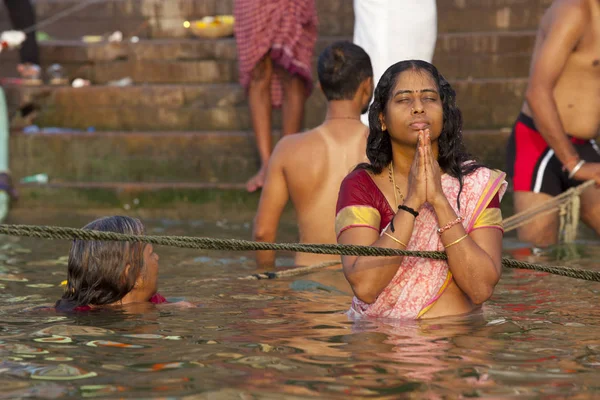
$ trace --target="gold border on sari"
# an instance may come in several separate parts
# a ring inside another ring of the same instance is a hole
[[[367,227],[375,229],[379,233],[379,226],[381,221],[381,217],[377,209],[369,206],[347,206],[338,212],[335,221],[335,226],[336,236],[338,236],[345,230],[355,227]]]

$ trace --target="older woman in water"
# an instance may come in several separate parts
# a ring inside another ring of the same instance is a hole
[[[136,303],[165,303],[166,299],[157,292],[159,255],[155,253],[152,245],[138,242],[98,241],[74,240],[69,254],[67,286],[62,298],[57,301],[55,308],[59,311],[86,311],[101,307],[130,305]],[[112,216],[96,220],[86,225],[83,229],[111,232],[133,235],[144,235],[144,227],[138,219],[122,216]],[[185,301],[174,304],[189,306],[193,306]]]
[[[428,318],[469,313],[490,298],[501,275],[502,238],[503,234],[500,201],[506,189],[505,174],[485,167],[475,161],[465,150],[462,138],[462,117],[455,100],[455,92],[434,66],[426,62],[412,60],[400,62],[390,67],[380,79],[369,114],[370,130],[367,146],[368,164],[360,165],[342,181],[337,207],[336,228],[339,243],[411,250],[447,251],[448,261],[409,257],[369,257],[344,256],[342,260],[345,275],[355,293],[350,315],[395,318]]]

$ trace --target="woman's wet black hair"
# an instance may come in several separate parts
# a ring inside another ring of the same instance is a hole
[[[94,305],[98,306],[111,304],[121,300],[128,293],[133,289],[137,279],[145,267],[143,253],[146,244],[137,242],[99,241],[74,240],[69,253],[67,277],[68,281],[65,292],[57,304],[57,308],[66,309],[71,309],[79,306]],[[144,235],[144,226],[138,219],[124,216],[112,216],[98,219],[86,225],[83,229],[126,234],[131,235]]]
[[[368,136],[366,153],[370,163],[360,164],[357,168],[367,169],[376,174],[380,174],[392,161],[392,147],[389,132],[383,130],[380,119],[380,115],[386,116],[386,109],[399,75],[404,71],[411,70],[427,73],[433,80],[437,87],[443,107],[443,125],[441,134],[438,140],[439,153],[437,161],[444,172],[459,180],[460,188],[457,200],[457,205],[460,210],[460,194],[463,188],[463,178],[484,166],[465,150],[462,134],[462,114],[456,103],[456,93],[451,86],[432,64],[419,60],[409,60],[396,63],[387,69],[379,81],[374,93],[374,100],[369,109],[369,119],[370,131]]]

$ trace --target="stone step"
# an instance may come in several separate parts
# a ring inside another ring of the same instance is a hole
[[[14,132],[11,138],[10,156],[12,172],[16,178],[41,173],[48,174],[51,186],[57,188],[85,186],[99,188],[111,187],[120,182],[123,189],[141,186],[155,190],[169,188],[189,189],[218,188],[223,189],[238,188],[258,169],[259,163],[252,134],[248,132],[116,132],[65,134],[26,134]],[[508,130],[465,131],[464,137],[467,147],[473,154],[492,167],[504,169],[504,146],[508,135]]]
[[[225,229],[229,229],[229,223],[246,223],[252,220],[257,209],[260,192],[247,193],[242,185],[230,185],[226,187],[216,184],[192,185],[188,183],[173,183],[169,185],[137,184],[118,182],[108,182],[102,185],[83,182],[43,185],[22,185],[18,187],[20,198],[13,203],[6,223],[12,223],[13,217],[37,215],[36,219],[28,223],[35,224],[49,212],[66,211],[70,216],[85,215],[91,220],[101,215],[128,215],[146,220],[150,218],[185,220],[217,221]],[[293,223],[294,219],[293,210],[288,206],[281,220]],[[202,236],[202,227],[197,235]]]
[[[128,60],[145,61],[203,61],[208,60],[237,61],[235,38],[209,39],[182,39],[142,39],[135,44],[128,41],[117,43],[102,42],[98,43],[86,43],[79,40],[51,40],[40,42],[41,57],[49,63],[97,63]],[[434,54],[443,56],[462,55],[497,55],[532,52],[536,32],[532,30],[511,32],[439,33]],[[315,56],[319,55],[326,47],[337,41],[352,39],[348,36],[320,36],[315,47]],[[19,55],[16,51],[3,53],[3,61],[15,61]]]
[[[84,129],[93,126],[97,130],[187,131],[222,130],[250,130],[251,124],[243,90],[238,84],[205,84],[201,85],[147,85],[123,87],[94,86],[76,89],[68,87],[26,87],[8,86],[6,90],[9,106],[13,109],[18,105],[32,102],[39,105],[41,110],[36,121],[38,125]],[[452,81],[467,129],[481,129],[510,127],[520,108],[527,83],[527,79],[476,79]],[[324,117],[326,101],[321,92],[315,90],[307,102],[304,122],[306,129],[320,124]],[[281,114],[277,109],[274,113],[274,128],[280,127]]]
[[[41,58],[44,62],[44,67],[54,63],[62,64],[68,76],[72,78],[78,77],[90,80],[94,83],[101,84],[130,76],[137,83],[192,83],[233,82],[237,80],[236,48],[234,39],[207,40],[195,39],[155,39],[141,41],[135,44],[130,42],[116,43],[87,44],[80,41],[50,41],[41,43]],[[468,34],[439,34],[433,63],[450,79],[473,78],[506,78],[527,76],[535,35],[534,31],[516,32],[491,32]],[[3,62],[0,66],[0,76],[15,76],[18,52],[3,53]],[[322,37],[318,40],[313,61],[313,70],[316,70],[317,56],[331,43],[350,38],[334,36]]]
[[[41,173],[47,173],[52,183],[77,182],[98,183],[115,181],[152,183],[157,185],[183,181],[198,184],[232,184],[245,182],[259,166],[253,138],[251,132],[167,132],[153,133],[131,132],[104,132],[98,133],[48,134],[33,134],[13,133],[11,140],[11,172],[18,177]]]
[[[121,30],[126,36],[135,35],[142,37],[186,37],[190,34],[183,26],[182,21],[201,18],[208,15],[232,13],[233,0],[106,0],[108,1],[95,3],[46,26],[42,29],[54,37],[72,39],[87,35],[95,35]],[[438,2],[438,31],[442,33],[454,32],[536,29],[543,11],[550,5],[552,0],[446,0]],[[316,2],[320,21],[319,34],[326,36],[333,35],[352,36],[354,20],[352,0],[320,0]],[[78,4],[81,0],[35,0],[38,22],[43,20]],[[0,30],[8,29],[9,25],[6,15],[0,15]]]
[[[67,76],[72,79],[81,78],[100,84],[130,76],[136,83],[193,83],[232,82],[237,80],[237,57],[234,39],[210,40],[171,39],[159,40],[143,40],[135,44],[130,42],[88,44],[81,41],[67,40],[40,42],[42,66],[44,70],[51,64],[58,63],[64,67]],[[17,77],[16,66],[18,59],[18,51],[3,53],[3,62],[0,66],[0,76],[9,77]]]
[[[25,87],[9,86],[5,88],[9,106],[13,110],[17,105],[33,102],[41,107],[36,123],[42,126],[67,127],[79,129],[86,129],[91,126],[99,130],[183,131],[225,130],[247,130],[251,128],[250,116],[242,87],[236,84],[207,84],[203,85],[149,85],[122,87],[94,86],[76,89],[68,87]],[[319,91],[315,90],[307,102],[308,107],[305,117],[306,127],[316,126],[323,120],[325,113],[325,99]],[[274,126],[279,128],[281,119],[281,110],[274,110]]]

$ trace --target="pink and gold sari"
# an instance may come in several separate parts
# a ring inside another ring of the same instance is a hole
[[[412,257],[404,257],[402,263],[393,279],[372,304],[367,304],[354,297],[350,311],[350,315],[388,318],[420,318],[429,310],[452,281],[452,276],[446,261]],[[467,233],[483,228],[493,228],[502,230],[502,218],[499,206],[506,189],[505,173],[485,168],[481,168],[464,178],[464,185],[460,197],[460,211],[456,204],[460,187],[458,180],[446,174],[442,175],[442,189],[457,214],[463,216],[463,225]],[[355,170],[344,179],[340,190],[336,214],[336,233],[338,237],[344,231],[358,227],[375,229],[381,235],[395,214],[384,196],[366,170]],[[444,247],[437,232],[438,224],[436,215],[432,207],[426,202],[420,209],[407,250],[432,251],[444,251]]]

